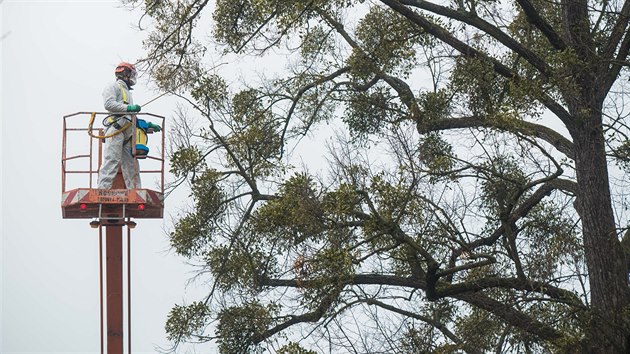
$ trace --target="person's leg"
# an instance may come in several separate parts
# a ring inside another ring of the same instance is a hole
[[[106,139],[103,145],[103,160],[99,170],[98,183],[98,189],[111,189],[113,181],[115,177],[121,162],[122,147],[124,140],[124,134],[119,134]],[[113,132],[115,128],[110,126],[105,131],[105,135]]]
[[[131,138],[125,140],[122,149],[122,170],[125,183],[128,189],[134,189],[141,188],[141,183],[139,173],[139,167],[137,159],[134,158],[132,154],[132,149]],[[134,131],[135,134],[135,128]]]

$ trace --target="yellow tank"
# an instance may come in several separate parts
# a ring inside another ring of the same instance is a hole
[[[149,147],[147,146],[148,142],[148,137],[147,133],[148,125],[146,121],[141,119],[137,119],[136,134],[136,158],[143,159],[148,155],[149,151]]]

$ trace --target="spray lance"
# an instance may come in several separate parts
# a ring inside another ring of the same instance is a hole
[[[142,105],[140,106],[143,107],[153,102],[169,93],[170,92],[165,92],[155,97]]]

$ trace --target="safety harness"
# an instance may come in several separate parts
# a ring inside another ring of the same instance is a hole
[[[90,118],[90,121],[88,127],[88,133],[91,137],[99,139],[104,139],[112,137],[117,135],[123,132],[132,125],[132,121],[125,117],[125,115],[110,115],[104,118],[102,124],[106,127],[113,126],[116,130],[110,134],[102,135],[97,135],[93,134],[93,124],[96,116],[96,112],[93,112]],[[120,87],[124,105],[125,104],[128,104],[127,93],[122,85],[119,81],[119,87]],[[123,118],[128,122],[121,126],[118,122],[118,118]]]
[[[124,115],[111,115],[104,118],[102,124],[106,127],[112,126],[118,130],[124,130],[123,128],[129,126],[126,125],[132,121]],[[121,91],[123,103],[127,106],[129,103],[127,93],[122,84],[119,81],[119,86]],[[127,124],[121,125],[117,121],[121,118],[127,121]]]
[[[88,133],[92,138],[105,139],[115,136],[123,132],[133,124],[133,121],[126,118],[126,115],[116,114],[105,117],[102,122],[103,126],[108,127],[113,126],[116,130],[110,134],[102,135],[93,135],[93,124],[96,116],[96,112],[93,112],[88,127]],[[148,125],[145,120],[136,118],[136,158],[144,158],[148,155],[149,149],[147,145],[148,141],[148,134],[147,136]],[[119,81],[123,102],[125,104],[129,104],[127,94],[122,84]],[[118,122],[121,117],[127,122],[123,125]]]

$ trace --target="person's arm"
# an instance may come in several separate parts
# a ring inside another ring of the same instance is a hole
[[[147,124],[149,129],[151,129],[155,132],[160,132],[161,130],[161,126],[157,124],[151,123],[153,122],[148,122]]]
[[[105,88],[103,92],[104,108],[109,112],[127,112],[127,104],[123,103],[122,99],[118,100],[118,96],[121,95],[120,90],[117,83],[109,85]]]

